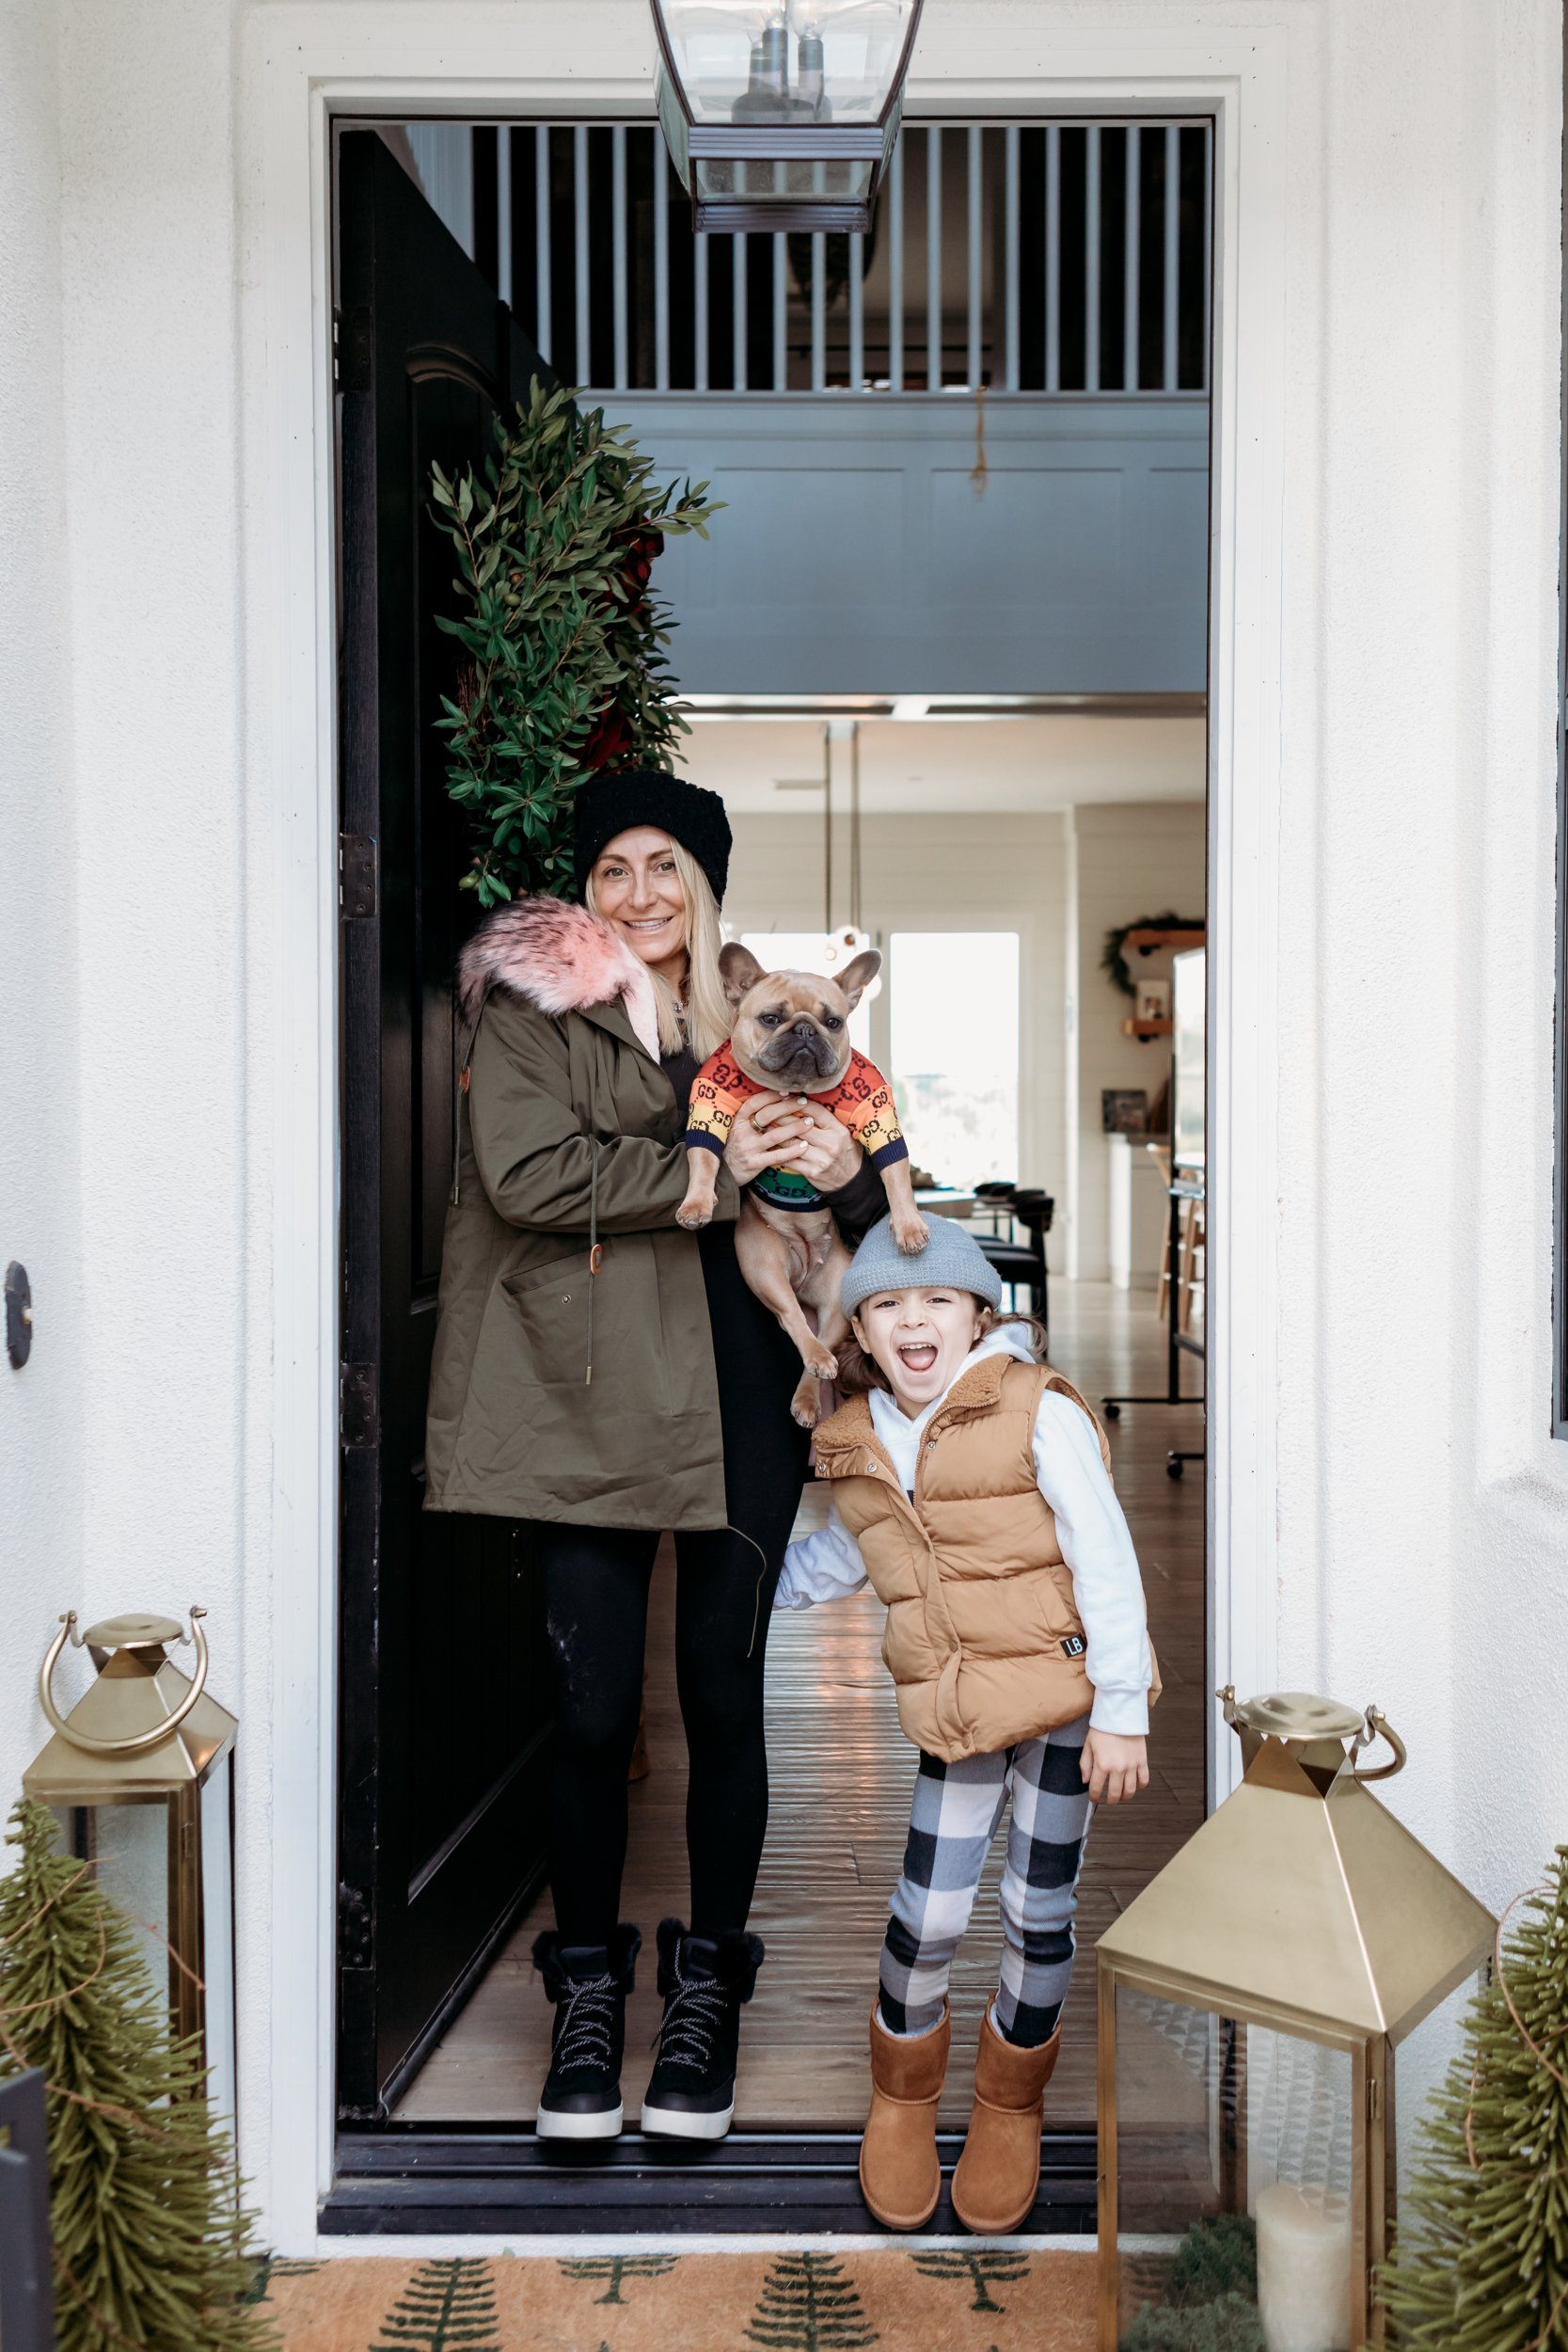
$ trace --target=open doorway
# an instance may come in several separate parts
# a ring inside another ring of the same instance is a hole
[[[371,975],[365,937],[349,932],[345,966],[383,1073],[375,1149],[383,1213],[373,1279],[362,1233],[359,1285],[375,1288],[382,1313],[344,1353],[377,1363],[378,1413],[346,1430],[345,1565],[356,1558],[351,1520],[374,1507],[376,1575],[408,1547],[401,1608],[382,1616],[375,1687],[345,1688],[344,2050],[358,2035],[356,2094],[340,2101],[349,2132],[370,2139],[482,2136],[529,2172],[528,2129],[547,2061],[549,2012],[531,1978],[529,1947],[550,1915],[532,1826],[549,1700],[525,1530],[486,1530],[471,1561],[428,1549],[398,1451],[418,1466],[420,1345],[428,1330],[450,1115],[450,974],[457,908],[443,910],[441,857],[451,848],[432,715],[442,690],[436,571],[418,561],[418,485],[432,453],[451,467],[543,364],[530,332],[546,330],[674,470],[728,475],[736,546],[803,495],[820,502],[743,596],[704,559],[673,551],[680,675],[692,683],[689,774],[724,796],[737,837],[726,917],[735,933],[810,935],[836,919],[857,921],[888,955],[887,985],[870,1007],[869,1049],[901,1089],[911,1146],[946,1207],[1014,1248],[1043,1248],[1054,1362],[1087,1395],[1148,1392],[1164,1383],[1165,1329],[1147,1200],[1158,1133],[1108,1131],[1103,1097],[1140,1094],[1156,1131],[1165,1051],[1160,1023],[1135,1020],[1100,968],[1105,933],[1173,910],[1202,922],[1205,850],[1201,580],[1206,372],[1187,245],[1207,221],[1203,128],[1105,126],[1123,198],[1095,245],[1121,254],[1118,339],[1085,342],[1089,279],[1025,262],[1022,191],[1055,189],[1058,261],[1085,227],[1110,147],[1081,125],[908,134],[910,224],[915,156],[926,169],[925,261],[974,203],[999,222],[978,302],[972,279],[949,326],[941,293],[945,258],[906,296],[930,348],[958,351],[948,389],[911,367],[900,466],[867,462],[883,379],[868,348],[891,350],[894,240],[831,291],[807,257],[782,307],[785,364],[768,405],[820,402],[841,325],[848,374],[870,387],[853,417],[804,408],[787,435],[749,392],[756,254],[729,257],[729,311],[713,255],[666,256],[665,379],[639,405],[635,304],[598,316],[615,270],[582,272],[604,230],[592,164],[601,142],[612,186],[611,129],[405,127],[397,138],[353,133],[382,202],[372,320],[346,297],[344,387],[375,401],[385,371],[387,291],[415,278],[404,249],[424,238],[440,333],[408,316],[390,389],[413,389],[415,437],[392,458],[390,401],[378,413],[375,477],[347,487],[388,503],[400,479],[414,558],[389,587],[374,564],[349,569],[360,595],[399,600],[415,660],[385,689],[410,746],[401,831],[387,821],[386,699],[378,765],[346,705],[349,842],[378,838],[381,939],[399,922],[405,950]],[[771,1948],[749,2015],[735,2141],[705,2169],[835,2168],[843,2196],[817,2185],[816,2226],[863,2227],[843,2144],[863,2120],[865,2021],[915,1762],[879,1660],[882,1613],[873,1600],[816,1612],[773,1629],[768,1707],[774,1804],[752,1924]],[[1127,1412],[1113,1438],[1118,1485],[1142,1558],[1164,1684],[1153,1788],[1092,1837],[1080,1913],[1082,1955],[1047,2125],[1061,2137],[1035,2227],[1092,2215],[1092,1968],[1096,1922],[1112,1917],[1202,1817],[1203,1486],[1165,1477],[1172,1427],[1163,1413]],[[439,1668],[451,1721],[436,1788],[413,1774],[400,1805],[415,1654],[457,1592],[505,1624],[501,1724],[483,1759],[462,1755],[461,1711],[451,1661]],[[648,1689],[649,1777],[634,1789],[626,1914],[647,1925],[681,1901],[685,1756],[670,1666],[669,1563],[657,1571]],[[995,1976],[995,1858],[960,1963],[954,1998],[961,2042]],[[921,993],[949,970],[990,1002],[983,1052],[938,1038]],[[829,659],[822,585],[847,565],[864,585]],[[628,2021],[628,2106],[641,2091],[638,2065],[657,2019],[648,1970]],[[985,520],[1020,475],[1031,535],[1001,525],[989,574]],[[1054,1204],[1049,1226],[975,1190],[1011,1182]],[[384,1115],[389,1102],[412,1115],[411,1194]],[[644,230],[657,287],[657,206],[644,223],[629,198],[623,262]],[[641,2226],[680,2226],[671,2165]],[[388,1335],[388,1201],[404,1285]],[[961,2129],[969,2081],[956,2062],[943,2126]],[[438,1897],[467,1870],[471,1907],[459,1923]],[[773,251],[766,312],[776,356],[780,256]],[[911,589],[910,515],[921,509],[920,595]],[[1119,385],[1122,439],[1111,428],[1101,372]],[[960,642],[943,620],[959,592],[972,614]],[[1184,1269],[1201,1333],[1201,1264]],[[410,1017],[387,1020],[388,972]],[[1172,977],[1156,948],[1139,977]]]

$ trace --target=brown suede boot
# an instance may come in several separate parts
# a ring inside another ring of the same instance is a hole
[[[996,2032],[989,2006],[982,2021],[975,2068],[975,2098],[968,2133],[952,2185],[952,2206],[968,2230],[977,2234],[1004,2234],[1015,2229],[1031,2211],[1038,2183],[1044,2089],[1054,2070],[1062,2040],[1060,2024],[1048,2042],[1032,2050],[1010,2045]]]
[[[951,2029],[950,2015],[945,2007],[941,2023],[927,2035],[911,2039],[890,2034],[882,2026],[874,2002],[870,2023],[872,2102],[860,2153],[859,2170],[864,2201],[878,2219],[893,2229],[916,2230],[929,2220],[941,2195],[941,2174],[936,2147],[936,2117],[946,2069]]]

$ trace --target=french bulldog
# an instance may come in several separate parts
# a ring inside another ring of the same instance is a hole
[[[729,1044],[706,1063],[693,1085],[689,1128],[689,1184],[676,1221],[692,1230],[712,1219],[721,1152],[740,1104],[759,1089],[821,1100],[874,1152],[883,1176],[894,1236],[900,1250],[914,1255],[926,1247],[929,1231],[914,1201],[911,1167],[885,1079],[850,1046],[848,1017],[881,966],[880,953],[869,950],[853,959],[839,980],[795,971],[767,973],[748,949],[732,941],[721,950],[719,970],[736,1020]],[[832,1379],[848,1326],[839,1307],[839,1288],[851,1259],[832,1215],[808,1179],[790,1169],[768,1169],[745,1190],[736,1232],[736,1253],[745,1280],[799,1348],[804,1369],[790,1406],[797,1422],[814,1428],[820,1413],[820,1381]],[[808,1307],[817,1318],[814,1333],[803,1310]]]

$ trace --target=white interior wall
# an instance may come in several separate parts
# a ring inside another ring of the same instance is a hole
[[[1109,1279],[1109,1148],[1101,1128],[1101,1089],[1143,1087],[1152,1104],[1169,1070],[1169,1041],[1125,1038],[1120,1025],[1134,1009],[1100,968],[1106,932],[1143,915],[1171,911],[1202,918],[1206,894],[1205,811],[1201,802],[1081,806],[1073,814],[1077,842],[1079,1054],[1078,1060],[1079,1163],[1075,1270],[1080,1279]],[[1171,956],[1158,953],[1141,966],[1151,977],[1169,976]]]
[[[1063,1161],[1063,936],[1065,872],[1062,818],[1050,815],[958,815],[863,819],[863,926],[887,948],[893,930],[1017,930],[1020,935],[1020,1181],[1060,1191]],[[736,814],[731,818],[736,841],[723,915],[734,931],[821,929],[824,916],[822,818]],[[834,922],[847,919],[848,822],[836,819]],[[888,1054],[886,991],[872,1006],[874,1054]],[[1060,1246],[1053,1232],[1047,1263],[1057,1266]]]

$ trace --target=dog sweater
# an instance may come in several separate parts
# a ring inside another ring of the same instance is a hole
[[[847,1127],[879,1171],[909,1156],[894,1106],[891,1088],[874,1065],[856,1050],[842,1080],[832,1089],[810,1095]],[[722,1156],[737,1112],[749,1098],[769,1089],[742,1073],[726,1045],[707,1059],[692,1083],[684,1141],[689,1148],[705,1148]],[[822,1196],[807,1177],[791,1168],[765,1168],[749,1188],[775,1208],[805,1212],[820,1206]]]

